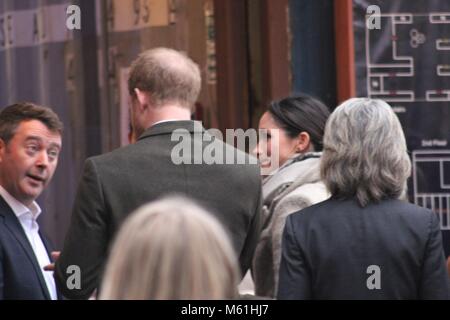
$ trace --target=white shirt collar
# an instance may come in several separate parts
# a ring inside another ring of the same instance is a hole
[[[168,120],[164,120],[158,121],[152,124],[151,127],[156,126],[154,125],[162,123],[167,122],[179,121],[181,120],[173,119],[166,119]]]
[[[0,185],[0,194],[7,203],[11,208],[17,217],[19,217],[25,214],[30,213],[35,221],[38,218],[42,211],[40,207],[35,201],[28,207],[16,199],[5,189]]]

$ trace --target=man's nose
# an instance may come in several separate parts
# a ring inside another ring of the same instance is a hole
[[[49,160],[48,155],[46,151],[41,151],[37,159],[37,166],[42,167],[47,167],[49,163]]]

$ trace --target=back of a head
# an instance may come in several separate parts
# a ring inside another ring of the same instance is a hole
[[[30,102],[20,102],[15,104],[8,106],[1,110],[0,115],[0,137],[6,144],[11,139],[20,123],[24,121],[37,120],[42,122],[49,130],[62,136],[63,130],[63,125],[57,114],[47,107],[40,106]]]
[[[291,138],[295,138],[302,132],[307,132],[309,135],[315,151],[321,151],[323,147],[323,137],[325,125],[330,113],[328,108],[319,100],[311,96],[304,94],[297,94],[297,95],[279,100],[271,103],[268,110],[275,121]]]
[[[397,199],[406,191],[406,181],[410,174],[411,165],[407,150],[405,137],[398,118],[387,103],[381,100],[376,100],[365,98],[353,98],[342,103],[331,115],[326,125],[324,137],[324,151],[321,166],[321,175],[331,194],[337,198],[348,199],[356,197],[358,202],[362,206],[385,199]]]
[[[139,209],[125,222],[116,239],[107,266],[102,288],[101,299],[231,299],[236,297],[239,278],[237,260],[227,235],[221,225],[208,213],[188,200],[181,198],[168,198],[145,206]]]
[[[150,93],[154,106],[162,106],[168,104],[176,104],[182,107],[192,108],[198,97],[201,87],[201,75],[198,65],[188,57],[182,53],[172,49],[166,48],[154,48],[146,51],[140,54],[138,58],[132,63],[128,83],[128,87],[130,95],[134,95],[134,89],[139,89],[142,91]]]

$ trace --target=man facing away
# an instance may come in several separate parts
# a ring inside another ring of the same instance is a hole
[[[49,243],[39,230],[39,226],[36,220],[41,213],[41,209],[35,201],[51,180],[56,168],[61,147],[62,124],[56,114],[49,109],[29,103],[20,103],[4,108],[0,114],[0,299],[29,300],[58,299],[52,272],[44,271],[44,266],[50,264],[50,255],[51,249]]]
[[[178,129],[191,139],[194,145],[201,145],[200,152],[208,145],[224,153],[241,152],[218,140],[206,143],[202,137],[205,132],[203,127],[191,119],[192,107],[197,99],[201,86],[201,78],[198,66],[185,55],[172,49],[156,48],[142,53],[132,64],[128,84],[131,103],[131,119],[134,135],[138,139],[135,143],[106,154],[87,159],[75,202],[70,226],[60,258],[56,261],[55,276],[57,286],[66,298],[87,299],[99,285],[110,245],[121,224],[128,214],[140,206],[168,194],[180,194],[192,198],[212,212],[225,227],[230,236],[240,263],[242,274],[249,268],[259,232],[259,221],[261,186],[258,166],[251,164],[247,155],[245,164],[196,164],[192,161],[179,163],[172,158],[174,148],[178,142],[171,138],[173,132]],[[79,269],[79,285],[77,285],[71,266]]]

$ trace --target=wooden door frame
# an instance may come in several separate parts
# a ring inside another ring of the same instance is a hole
[[[338,104],[356,95],[355,67],[355,63],[353,23],[353,0],[340,0],[334,2],[335,26],[336,65],[337,94]]]
[[[217,58],[217,93],[219,129],[223,130],[227,128],[241,128],[246,129],[252,126],[252,118],[250,113],[254,111],[250,105],[250,69],[248,14],[248,5],[247,0],[236,0],[230,1],[214,0]],[[261,34],[251,36],[261,36],[261,49],[262,63],[261,67],[263,86],[263,97],[261,104],[266,108],[271,100],[283,97],[289,94],[291,87],[290,43],[289,30],[289,0],[261,0],[260,23]]]

